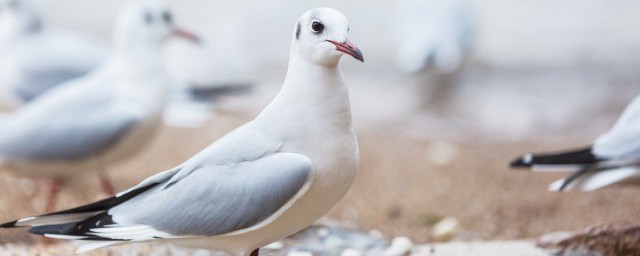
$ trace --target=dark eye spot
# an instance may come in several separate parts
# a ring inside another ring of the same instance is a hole
[[[324,26],[321,22],[317,21],[313,21],[311,28],[312,28],[313,32],[318,33],[322,33],[325,27]]]
[[[165,11],[162,13],[162,17],[165,23],[170,24],[174,23],[173,22],[173,17],[171,13],[167,11]]]
[[[152,24],[154,22],[154,18],[151,12],[147,11],[146,11],[144,15],[145,22],[148,24]]]

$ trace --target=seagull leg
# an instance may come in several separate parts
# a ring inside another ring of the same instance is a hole
[[[45,212],[49,213],[54,211],[56,207],[56,203],[58,195],[60,190],[61,184],[61,180],[57,178],[51,178],[46,180],[47,187],[48,191],[46,209],[45,207]]]
[[[102,192],[109,196],[111,196],[115,195],[115,190],[109,178],[105,172],[103,171],[99,171],[98,173],[102,190]]]
[[[259,256],[259,248],[257,249],[256,249],[249,255],[252,256]]]

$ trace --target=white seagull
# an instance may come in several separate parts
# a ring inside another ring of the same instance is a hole
[[[150,177],[131,189],[99,202],[60,212],[17,220],[0,226],[5,228],[31,226],[30,232],[54,238],[95,241],[79,248],[79,252],[110,245],[148,241],[167,241],[185,246],[213,249],[239,256],[258,255],[259,248],[290,235],[308,226],[325,214],[343,197],[353,182],[359,163],[359,151],[351,116],[348,88],[338,64],[342,54],[348,54],[362,62],[362,54],[347,38],[350,23],[342,13],[328,8],[316,8],[307,12],[297,21],[293,34],[288,72],[281,90],[272,103],[254,120],[236,129],[177,167]]]
[[[640,96],[637,96],[625,110],[614,126],[607,132],[596,139],[592,145],[579,149],[556,153],[538,154],[528,154],[513,161],[510,167],[519,168],[531,168],[535,170],[557,170],[574,171],[572,175],[565,179],[558,180],[549,186],[549,191],[560,191],[578,188],[584,191],[590,191],[616,184],[629,184],[640,185]]]
[[[396,63],[401,70],[407,73],[412,73],[432,69],[444,74],[452,73],[461,67],[471,47],[473,27],[470,8],[468,0],[407,0],[403,5],[399,13],[398,32],[398,53],[396,57]]]
[[[36,0],[0,0],[0,105],[6,109],[13,109],[24,103],[34,99],[49,89],[66,81],[86,74],[101,63],[105,61],[108,55],[108,51],[92,40],[70,33],[49,28],[44,23]]]
[[[166,7],[158,3],[134,3],[123,11],[116,24],[114,40],[115,51],[109,60],[85,77],[70,81],[53,89],[30,104],[0,119],[0,169],[6,169],[15,173],[49,180],[49,198],[46,211],[54,210],[58,187],[65,178],[94,170],[100,175],[104,191],[113,195],[113,188],[102,172],[107,165],[130,157],[149,141],[160,123],[164,104],[167,81],[161,56],[161,47],[166,38],[173,34],[195,40],[195,36],[176,27],[173,23],[171,14]]]

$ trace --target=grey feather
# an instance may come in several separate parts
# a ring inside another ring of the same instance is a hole
[[[111,103],[111,99],[114,95],[113,88],[97,86],[93,87],[68,86],[67,88],[56,88],[56,91],[41,100],[37,101],[5,120],[6,125],[0,128],[0,156],[6,159],[27,160],[71,160],[78,159],[99,153],[115,143],[133,126],[144,116]],[[75,100],[66,100],[71,90]]]
[[[61,66],[59,67],[53,67],[48,69],[40,70],[25,71],[24,80],[13,88],[14,92],[22,99],[25,101],[31,101],[50,89],[64,82],[81,76],[86,74],[96,66],[76,67],[65,67]]]
[[[214,236],[252,227],[272,216],[302,189],[311,176],[312,168],[312,161],[304,155],[288,153],[274,153],[255,160],[226,165],[206,165],[192,171],[172,186],[167,188],[159,186],[140,195],[112,209],[108,212],[119,225],[137,224],[148,225],[157,230],[176,235],[195,235]]]

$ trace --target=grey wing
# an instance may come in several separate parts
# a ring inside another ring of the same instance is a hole
[[[625,110],[612,129],[595,140],[593,148],[594,154],[600,157],[615,160],[625,159],[632,160],[640,160],[640,96],[637,96],[629,105]]]
[[[67,67],[59,65],[61,66],[44,67],[37,70],[29,70],[24,74],[24,80],[13,88],[14,93],[22,99],[26,101],[30,101],[41,95],[46,91],[64,82],[87,74],[94,66],[84,66],[86,67],[70,66]]]
[[[117,141],[132,127],[142,119],[144,115],[112,104],[110,92],[103,89],[96,90],[80,90],[72,97],[64,97],[64,92],[60,93],[61,97],[48,97],[28,107],[23,111],[4,121],[6,125],[0,129],[0,156],[6,160],[76,160],[99,153]]]
[[[107,55],[107,51],[92,41],[70,34],[53,31],[47,31],[32,40],[25,42],[25,46],[16,48],[19,54],[14,56],[17,67],[21,72],[21,81],[13,86],[14,92],[26,101],[30,101],[41,95],[46,91],[61,84],[66,81],[83,76],[88,73],[106,60]]]
[[[112,239],[150,239],[171,236],[212,236],[249,229],[258,225],[272,216],[276,216],[280,209],[286,208],[289,202],[293,202],[301,194],[305,192],[312,177],[312,161],[304,155],[288,153],[277,153],[266,156],[254,161],[220,166],[203,166],[170,187],[158,186],[108,211],[112,225],[101,228],[92,229],[94,235]],[[145,236],[140,236],[141,228],[146,229]]]

